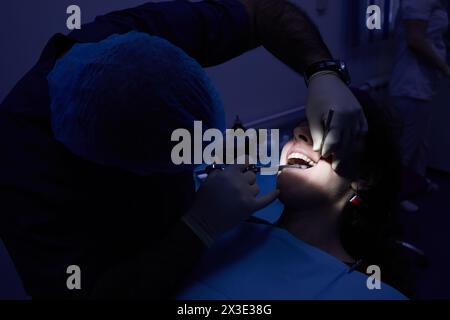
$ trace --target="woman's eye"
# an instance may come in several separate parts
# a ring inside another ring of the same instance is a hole
[[[308,142],[308,138],[305,136],[307,135],[299,134],[297,135],[298,139],[302,140],[306,142]]]

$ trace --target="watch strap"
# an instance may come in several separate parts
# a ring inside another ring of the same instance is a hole
[[[325,61],[320,61],[312,64],[307,67],[304,73],[304,76],[307,87],[310,79],[313,75],[319,72],[324,71],[330,71],[335,72],[348,86],[350,83],[350,78],[347,67],[343,61],[337,60],[323,60]]]

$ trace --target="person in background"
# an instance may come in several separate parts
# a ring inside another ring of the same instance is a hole
[[[449,21],[447,12],[448,0],[402,0],[398,14],[396,36],[397,40],[395,64],[390,83],[390,120],[395,128],[401,155],[405,169],[405,175],[419,187],[411,188],[405,192],[412,196],[425,189],[430,190],[437,189],[436,185],[426,178],[427,158],[427,135],[432,107],[432,100],[439,82],[443,77],[450,78],[450,69],[446,61],[446,45],[444,39],[444,34],[447,30]],[[419,208],[410,201],[406,200],[401,203],[402,207],[408,211],[415,211]]]

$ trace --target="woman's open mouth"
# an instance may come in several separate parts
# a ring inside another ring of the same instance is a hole
[[[290,165],[299,165],[301,169],[308,169],[315,166],[317,163],[304,154],[299,152],[293,152],[288,155],[287,160],[287,164]]]

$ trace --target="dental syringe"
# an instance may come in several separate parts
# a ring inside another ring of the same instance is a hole
[[[212,171],[217,170],[224,170],[226,167],[226,165],[220,164],[211,164],[213,165],[209,165],[203,169],[196,171],[195,170],[195,175],[199,178],[201,179],[205,179]],[[262,168],[271,168],[267,166],[255,165],[254,164],[247,166],[243,172],[252,171],[256,174],[260,173]],[[298,169],[302,169],[303,170],[307,168],[303,165],[295,164],[291,164],[293,165],[282,165],[278,166],[278,172],[288,168]]]

